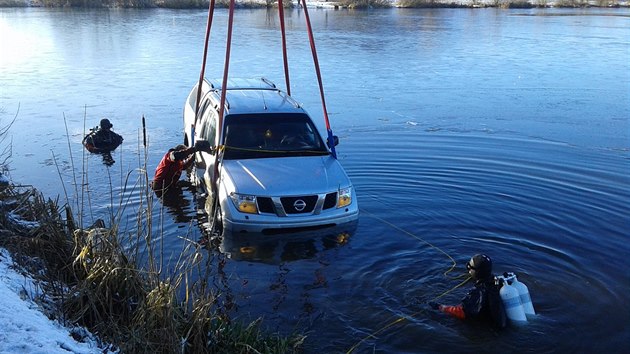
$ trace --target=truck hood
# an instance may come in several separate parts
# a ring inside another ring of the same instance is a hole
[[[258,159],[232,160],[223,160],[222,180],[229,192],[234,191],[241,194],[247,194],[261,196],[299,195],[325,193],[334,191],[341,187],[349,187],[351,184],[345,172],[338,161],[330,156],[316,156],[306,157],[299,157],[266,158]]]

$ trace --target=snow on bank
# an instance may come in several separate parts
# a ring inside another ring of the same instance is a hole
[[[90,334],[83,329],[69,329],[54,321],[50,320],[40,311],[39,306],[30,299],[40,294],[40,290],[30,277],[19,274],[13,267],[13,262],[8,252],[4,249],[0,249],[0,353],[14,354],[21,353],[44,353],[49,354],[62,353],[66,354],[73,353],[86,354],[107,352],[97,346],[96,342]],[[76,337],[81,337],[84,342],[79,342],[72,337],[73,332]]]

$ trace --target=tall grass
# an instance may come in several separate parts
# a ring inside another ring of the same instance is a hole
[[[224,262],[211,262],[212,254],[197,242],[182,237],[182,251],[177,260],[167,261],[160,241],[163,237],[152,224],[153,194],[148,186],[145,157],[138,181],[130,182],[128,173],[123,189],[143,196],[137,217],[138,223],[132,231],[120,229],[122,211],[125,207],[124,200],[116,201],[118,210],[110,216],[111,226],[100,220],[88,227],[83,227],[79,221],[86,210],[73,213],[71,206],[83,204],[48,199],[31,187],[19,187],[11,183],[0,186],[0,246],[10,250],[16,260],[28,267],[44,281],[47,297],[53,300],[56,310],[49,314],[66,323],[85,326],[105,342],[124,353],[287,353],[298,351],[304,339],[300,334],[287,337],[265,332],[261,320],[243,324],[231,318],[229,308],[222,299],[223,294],[211,285],[212,280],[222,275]]]

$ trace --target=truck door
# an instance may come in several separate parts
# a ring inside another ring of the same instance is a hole
[[[211,106],[204,111],[195,128],[195,140],[201,139],[206,140],[214,147],[218,146],[217,128],[217,111]],[[196,166],[198,174],[203,174],[202,176],[198,176],[203,181],[204,187],[209,194],[212,190],[212,183],[214,175],[215,152],[210,153],[208,152],[201,151],[196,153]]]

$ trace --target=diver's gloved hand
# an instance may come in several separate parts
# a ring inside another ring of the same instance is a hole
[[[195,152],[196,151],[201,151],[208,152],[208,153],[212,152],[212,148],[208,140],[197,140],[194,145]]]
[[[432,302],[428,302],[428,304],[431,308],[435,310],[439,310],[440,308],[440,304],[430,301]]]

